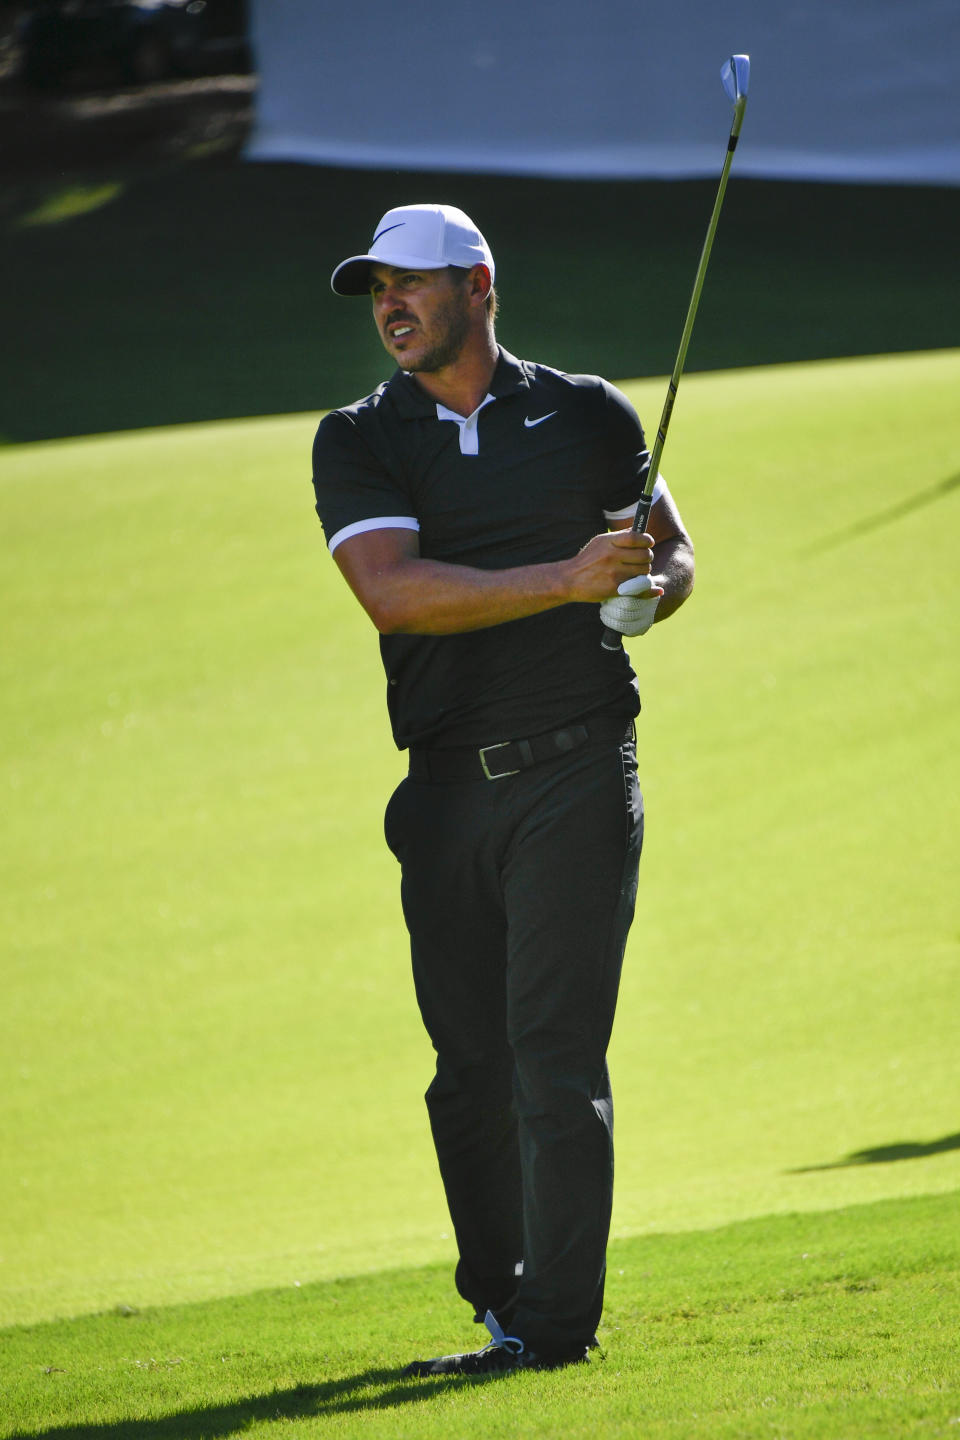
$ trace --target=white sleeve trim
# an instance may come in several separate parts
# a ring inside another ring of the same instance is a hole
[[[632,519],[636,511],[638,502],[633,502],[632,504],[617,511],[603,511],[605,518],[609,522],[628,519]],[[652,504],[663,498],[669,495],[669,491],[662,474],[659,472],[652,495]]]
[[[407,516],[384,516],[358,521],[341,528],[329,539],[328,548],[331,554],[344,541],[356,535],[376,530],[396,528],[419,531],[419,522],[416,518]]]

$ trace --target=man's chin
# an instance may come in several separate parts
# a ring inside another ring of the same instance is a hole
[[[422,354],[414,345],[408,347],[385,340],[384,345],[387,352],[397,365],[408,371],[414,371],[421,368]]]
[[[394,357],[398,366],[405,371],[412,374],[423,373],[428,373],[435,369],[439,368],[433,361],[431,356],[426,356],[397,352]]]
[[[419,349],[412,347],[407,351],[397,350],[393,352],[397,364],[408,373],[432,373],[446,368],[455,363],[459,357],[460,351],[453,347],[436,347],[432,349]]]

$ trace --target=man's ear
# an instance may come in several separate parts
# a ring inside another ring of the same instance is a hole
[[[484,263],[478,263],[471,268],[470,275],[470,300],[475,300],[481,304],[485,304],[492,288],[492,279],[489,268]]]

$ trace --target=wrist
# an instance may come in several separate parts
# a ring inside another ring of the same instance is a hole
[[[550,573],[548,580],[548,587],[551,599],[558,605],[572,602],[577,599],[575,580],[575,560],[565,560],[550,563],[545,567]]]

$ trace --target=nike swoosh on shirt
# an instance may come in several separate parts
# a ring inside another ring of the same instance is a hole
[[[532,428],[542,423],[546,420],[558,413],[556,410],[543,416],[535,418],[525,417],[524,424],[524,428]]]

